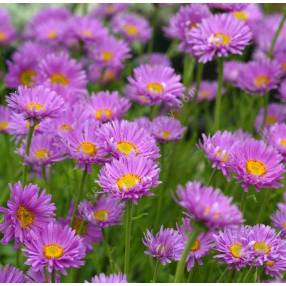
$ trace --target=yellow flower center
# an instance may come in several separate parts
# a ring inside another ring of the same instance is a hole
[[[210,42],[214,45],[218,47],[222,46],[226,46],[230,43],[231,39],[232,38],[228,35],[224,33],[214,33],[211,37]]]
[[[93,35],[91,31],[89,30],[84,30],[80,33],[85,37],[88,38],[92,38]]]
[[[112,117],[112,110],[107,108],[108,109],[99,109],[95,111],[95,116],[97,120],[99,120],[103,118],[103,117],[109,119]]]
[[[267,115],[266,118],[265,122],[267,126],[268,125],[272,125],[276,123],[277,121],[277,120],[276,116],[272,115]]]
[[[17,211],[17,213],[16,215],[21,227],[25,229],[32,225],[34,220],[34,214],[30,211],[24,207],[22,206],[20,206]]]
[[[229,158],[229,157],[226,151],[224,151],[220,149],[218,149],[215,153],[216,157],[220,160],[225,163],[226,162],[228,162]]]
[[[0,32],[0,42],[4,42],[7,38],[7,34],[5,32],[1,31]]]
[[[200,240],[196,239],[192,247],[191,246],[191,251],[195,252],[199,250],[201,246],[201,244]]]
[[[169,139],[171,135],[171,133],[170,132],[165,130],[166,131],[162,131],[161,134],[161,136],[165,139]]]
[[[0,121],[0,130],[6,130],[9,126],[9,122],[7,121]]]
[[[58,84],[63,85],[65,86],[69,84],[69,81],[64,74],[59,73],[55,73],[50,76],[50,81],[54,84]]]
[[[63,132],[69,132],[73,130],[72,126],[69,124],[65,123],[59,126],[59,130]]]
[[[34,152],[35,157],[37,157],[39,159],[45,159],[49,157],[49,150],[47,149],[39,149]]]
[[[242,244],[238,242],[239,243],[235,243],[231,245],[229,249],[233,257],[238,258],[242,257],[241,256],[242,246]]]
[[[260,252],[264,254],[268,254],[270,251],[271,250],[269,246],[264,242],[256,242],[253,247],[255,251]]]
[[[95,220],[102,222],[108,221],[107,220],[109,215],[109,211],[105,209],[101,209],[103,210],[99,210],[94,212],[94,216]]]
[[[283,71],[286,71],[286,62],[285,62],[281,64]]]
[[[199,93],[199,97],[206,98],[208,98],[210,96],[210,92],[206,90],[204,90]]]
[[[283,226],[284,230],[286,230],[286,221],[285,221],[282,226]]]
[[[164,87],[161,83],[155,82],[151,82],[147,84],[147,90],[151,92],[158,93],[160,94],[164,92]]]
[[[90,156],[94,156],[95,155],[97,151],[96,147],[93,143],[85,141],[85,142],[80,143],[79,149],[84,153]]]
[[[266,264],[267,267],[274,267],[275,266],[275,262],[273,261],[267,261]]]
[[[136,186],[140,181],[141,180],[139,176],[134,174],[129,173],[124,175],[117,180],[117,185],[120,191],[123,192],[126,190],[128,190]]]
[[[135,25],[129,24],[125,24],[123,28],[126,33],[130,36],[134,36],[138,35],[139,31],[137,27]]]
[[[30,69],[28,69],[23,71],[22,71],[20,75],[20,83],[24,86],[30,87],[33,83],[33,79],[37,74],[34,70]]]
[[[248,160],[246,163],[246,167],[247,173],[256,176],[263,176],[266,172],[266,166],[262,161],[256,160]]]
[[[48,36],[47,34],[48,39],[56,39],[58,37],[57,32],[53,31],[48,32]]]
[[[64,252],[64,248],[58,244],[54,243],[52,244],[48,244],[44,246],[44,256],[48,259],[57,259],[63,256]]]
[[[286,147],[286,139],[280,139],[279,142],[279,144],[283,146],[284,147]]]
[[[30,110],[31,111],[37,111],[37,112],[45,109],[45,106],[39,103],[35,102],[30,102],[26,104],[26,109]]]
[[[270,80],[268,76],[264,75],[260,75],[260,76],[255,77],[254,81],[255,85],[259,88],[263,88],[267,86],[269,84]]]
[[[101,54],[101,58],[102,60],[107,62],[113,59],[113,53],[110,51],[102,51]]]
[[[238,20],[243,21],[247,21],[249,18],[249,14],[245,11],[235,11],[234,13],[233,11],[233,16]]]
[[[117,143],[117,147],[118,151],[126,155],[128,155],[132,152],[134,152],[136,154],[140,153],[138,151],[138,150],[135,145],[129,142],[125,141],[121,141]]]

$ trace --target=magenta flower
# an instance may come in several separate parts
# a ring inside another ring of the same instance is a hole
[[[7,265],[3,266],[0,266],[0,283],[23,283],[27,282],[27,278],[23,273],[22,271],[18,269],[13,266]]]
[[[103,273],[98,274],[100,275],[96,275],[91,278],[91,282],[89,283],[128,283],[126,275],[121,273],[115,274],[106,275]]]
[[[226,11],[235,11],[245,9],[250,4],[238,3],[233,4],[227,3],[208,3],[209,7],[218,9]]]
[[[251,27],[263,19],[263,12],[259,4],[254,3],[250,3],[252,4],[249,4],[245,7],[241,7],[241,8],[236,10],[232,10],[231,14],[232,14],[234,18],[240,21],[245,22]]]
[[[11,126],[11,113],[9,109],[5,106],[0,106],[0,133],[9,133],[9,130]]]
[[[237,86],[240,75],[240,73],[245,63],[237,61],[228,61],[224,63],[224,80],[229,82],[235,86]]]
[[[10,17],[5,9],[1,8],[0,11],[0,46],[9,44],[14,40],[16,35],[16,31],[12,24]]]
[[[69,226],[62,227],[61,225],[54,222],[51,222],[43,229],[41,233],[35,234],[31,237],[31,240],[26,242],[23,251],[26,257],[27,257],[26,264],[32,266],[35,271],[41,270],[45,267],[47,267],[49,272],[58,271],[65,275],[67,274],[66,269],[73,268],[78,268],[83,265],[83,259],[85,256],[85,248],[81,239]]]
[[[92,15],[92,16],[99,17],[108,17],[116,15],[116,14],[125,10],[128,8],[129,4],[125,3],[104,3],[97,5],[95,9],[93,10]]]
[[[147,64],[153,66],[157,65],[166,66],[171,66],[171,63],[169,59],[164,53],[154,52],[153,53],[147,54],[142,55],[138,60],[140,65],[143,64]]]
[[[230,54],[242,54],[243,49],[248,45],[249,45],[252,38],[252,34],[248,26],[242,22],[238,21],[228,14],[217,14],[202,20],[201,24],[191,30],[187,36],[187,43],[192,54],[196,56],[200,62],[204,63],[212,60],[216,57],[224,57]]]
[[[46,194],[46,192],[39,189],[37,185],[30,184],[23,187],[19,181],[13,185],[9,185],[11,196],[7,203],[7,208],[1,207],[0,211],[4,216],[4,221],[0,225],[0,230],[4,235],[1,241],[3,244],[7,244],[11,240],[15,239],[17,242],[24,243],[31,238],[40,230],[45,229],[48,223],[53,220],[55,213],[55,206],[51,201],[51,195]]]
[[[279,205],[278,203],[278,208],[279,208],[271,217],[272,222],[273,226],[279,230],[284,238],[286,237],[286,208],[285,204],[280,203]]]
[[[137,124],[140,128],[142,128],[147,132],[151,133],[151,128],[152,124],[151,120],[147,117],[143,116],[139,117],[137,117],[133,122]]]
[[[197,96],[197,101],[201,102],[202,101],[211,101],[216,97],[217,91],[217,85],[218,87],[217,81],[209,81],[205,80],[201,82]],[[190,97],[193,97],[194,95],[194,89],[193,91],[192,87],[189,93]]]
[[[161,263],[161,264],[165,265],[174,261],[179,261],[185,245],[185,240],[183,235],[178,231],[174,229],[170,228],[165,228],[164,229],[162,225],[159,231],[155,236],[149,229],[144,235],[143,243],[148,249],[144,253],[150,256],[157,258]]]
[[[98,183],[102,188],[104,192],[109,193],[116,197],[120,199],[128,200],[130,199],[136,202],[144,196],[148,196],[152,195],[149,189],[156,187],[159,183],[159,167],[153,160],[149,159],[139,156],[135,156],[131,154],[127,157],[120,157],[118,161],[114,159],[111,163],[107,163],[100,171]]]

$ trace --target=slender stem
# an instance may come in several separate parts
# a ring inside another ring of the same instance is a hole
[[[156,283],[158,271],[159,264],[159,260],[157,258],[154,270],[153,277],[151,283]]]
[[[221,274],[217,280],[216,283],[218,283],[222,281],[222,279],[225,275],[228,270],[227,266],[225,269]]]
[[[176,270],[174,283],[179,283],[181,282],[184,275],[184,271],[187,257],[191,248],[194,243],[196,238],[198,235],[198,230],[194,227],[186,244],[184,250],[182,254],[179,262],[178,262]]]
[[[125,249],[124,268],[124,272],[127,276],[129,272],[130,254],[130,249],[131,235],[132,219],[133,205],[132,201],[128,201],[127,206],[125,217]]]
[[[186,89],[190,86],[190,82],[192,81],[193,74],[195,63],[195,59],[188,54],[187,53],[184,55],[184,59],[183,76],[183,83]]]
[[[213,169],[208,181],[207,185],[209,186],[216,173],[216,169],[215,168]]]
[[[87,166],[85,166],[82,176],[81,182],[78,194],[76,199],[73,213],[71,221],[71,227],[72,227],[74,223],[75,217],[77,210],[78,205],[82,196],[82,195],[84,188],[88,172],[87,171]]]
[[[277,29],[272,39],[272,40],[270,48],[268,55],[270,59],[272,59],[274,50],[275,48],[276,43],[281,32],[285,22],[286,18],[286,12],[284,12],[283,17],[282,17]]]
[[[45,267],[44,269],[45,279],[45,283],[49,283],[50,281],[49,280],[49,276],[48,267]]]
[[[56,272],[53,268],[51,275],[51,283],[56,283]]]
[[[47,184],[47,178],[46,167],[44,164],[42,167],[42,176],[45,183]]]
[[[252,269],[252,267],[250,267],[247,272],[243,278],[243,281],[244,283],[247,282],[248,277]]]
[[[16,253],[16,267],[19,268],[20,268],[20,257],[21,251],[20,253],[20,248],[17,248]]]
[[[222,93],[223,85],[223,58],[218,58],[218,86],[216,99],[215,110],[214,125],[214,129],[215,131],[219,129],[220,128],[221,102]]]
[[[263,115],[263,120],[261,128],[261,130],[263,130],[265,126],[266,122],[267,115],[268,111],[268,106],[270,94],[269,92],[268,92],[264,94],[263,99],[263,106],[264,110]]]
[[[158,7],[154,4],[153,4],[155,7],[155,11],[153,13],[153,17],[152,22],[153,32],[150,40],[148,44],[147,51],[149,53],[151,53],[153,51],[154,47],[154,42],[156,35],[156,29],[158,17],[157,18],[158,11]]]

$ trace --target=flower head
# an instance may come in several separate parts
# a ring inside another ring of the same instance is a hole
[[[9,131],[11,124],[11,111],[5,106],[0,106],[0,133],[9,133]]]
[[[118,13],[123,11],[127,9],[129,5],[126,3],[104,3],[97,5],[95,9],[93,10],[92,15],[92,16],[99,17],[109,17],[114,16]]]
[[[169,59],[164,53],[155,52],[153,53],[145,54],[140,57],[139,60],[139,64],[147,64],[153,66],[157,65],[166,66],[171,66],[171,63]]]
[[[213,100],[216,96],[217,92],[217,81],[209,81],[205,80],[201,82],[198,92],[197,97],[197,99],[199,102],[204,101],[209,101]],[[190,91],[190,96],[192,91],[193,94],[194,93],[192,89]]]
[[[0,9],[0,46],[9,44],[14,40],[16,35],[16,31],[12,24],[10,17],[5,9]]]
[[[27,280],[26,276],[24,275],[22,271],[18,269],[13,266],[7,265],[3,266],[0,266],[0,283],[25,283]]]
[[[127,279],[126,275],[121,273],[115,274],[106,275],[103,273],[98,274],[100,275],[96,275],[91,278],[91,283],[127,283]]]

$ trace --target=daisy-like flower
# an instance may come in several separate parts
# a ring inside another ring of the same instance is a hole
[[[286,100],[286,80],[283,80],[280,86],[279,91],[279,96],[281,100],[281,101],[285,102]]]
[[[245,63],[244,63],[237,61],[226,61],[224,64],[224,80],[229,82],[234,85],[237,86],[239,77],[240,76],[240,72],[243,67]]]
[[[139,64],[147,64],[153,66],[158,65],[167,66],[171,66],[171,63],[169,59],[164,53],[154,52],[155,53],[145,54],[139,58]]]
[[[83,265],[83,259],[85,255],[85,248],[81,239],[69,226],[62,227],[64,226],[54,222],[50,222],[40,233],[33,235],[31,240],[26,242],[23,251],[25,256],[27,257],[26,264],[32,266],[35,271],[40,271],[46,266],[49,272],[58,271],[64,275],[67,275],[66,269],[73,268],[78,268]]]
[[[129,58],[129,52],[130,50],[128,46],[124,41],[116,39],[115,37],[111,36],[107,36],[100,42],[94,47],[90,49],[91,57],[95,62],[97,64],[102,68],[115,68],[122,67],[125,60]]]
[[[104,228],[119,224],[122,220],[123,212],[125,204],[122,202],[109,195],[104,195],[99,198],[94,204],[89,203],[89,204],[85,206],[84,214],[90,223],[97,225]]]
[[[277,188],[281,186],[280,181],[282,177],[285,170],[282,161],[283,157],[272,147],[267,145],[262,141],[258,141],[253,139],[249,139],[240,144],[236,145],[234,149],[231,154],[231,167],[237,179],[242,182],[242,185],[245,191],[247,191],[249,186],[254,186],[258,192],[262,188]]]
[[[159,167],[153,160],[149,159],[139,156],[135,156],[131,154],[127,157],[121,157],[117,160],[114,159],[111,163],[107,163],[100,171],[98,183],[102,188],[104,192],[112,194],[115,197],[126,200],[126,199],[130,199],[137,202],[141,197],[151,195],[150,189],[156,187],[159,183]]]
[[[279,64],[281,68],[283,78],[286,74],[286,52],[281,52],[281,53],[276,54],[274,58],[275,62]]]
[[[40,230],[45,229],[48,223],[53,220],[55,211],[55,206],[51,201],[51,195],[46,194],[45,191],[40,191],[37,185],[30,184],[23,187],[19,181],[13,185],[9,185],[11,193],[10,198],[7,203],[7,208],[1,207],[1,212],[4,216],[4,220],[0,225],[0,230],[4,235],[1,241],[3,244],[7,244],[11,240],[15,239],[16,241],[21,243],[25,242],[32,237]]]
[[[192,54],[196,56],[200,62],[204,63],[212,60],[216,57],[224,57],[230,54],[242,54],[243,49],[249,44],[252,38],[252,34],[248,26],[242,22],[235,19],[230,14],[217,14],[202,20],[201,24],[191,30],[187,35],[187,43]]]
[[[240,142],[239,137],[235,136],[230,132],[226,131],[220,132],[222,131],[218,131],[212,136],[206,136],[204,133],[202,136],[202,140],[199,144],[199,147],[203,150],[207,157],[213,164],[212,167],[221,170],[224,175],[227,176],[229,175],[230,160],[230,156],[236,144]]]
[[[0,283],[24,283],[27,281],[27,277],[24,275],[22,271],[18,269],[13,266],[7,265],[3,266],[0,266]]]
[[[151,131],[157,140],[164,142],[165,141],[170,141],[179,140],[183,135],[186,130],[186,128],[181,125],[180,121],[172,117],[165,116],[163,115],[164,116],[159,116],[154,119],[151,126]]]
[[[103,125],[100,131],[101,131],[103,140],[105,141],[106,151],[112,153],[112,155],[118,158],[121,156],[128,156],[132,154],[152,159],[157,159],[160,155],[160,149],[156,144],[156,140],[142,128],[140,128],[138,124],[133,122],[129,122],[125,120],[120,121],[114,121]]]
[[[90,283],[128,283],[126,275],[121,273],[115,274],[106,275],[103,273],[98,274],[100,275],[96,275],[92,277]],[[87,281],[86,281],[87,283],[89,282]]]
[[[257,93],[262,95],[267,92],[278,87],[276,86],[279,82],[281,74],[281,69],[279,65],[275,61],[271,61],[267,59],[261,59],[263,60],[253,61],[243,65],[243,66],[240,70],[238,81],[238,86],[242,89],[247,91],[251,93]]]
[[[246,22],[250,26],[263,19],[263,12],[259,5],[260,4],[251,3],[253,4],[249,4],[241,9],[236,10],[232,10],[231,14],[232,14],[234,18],[240,21]]]
[[[238,269],[238,270],[249,265],[252,258],[249,252],[248,237],[249,227],[242,226],[237,228],[227,228],[217,234],[213,235],[215,242],[215,250],[219,253],[215,257],[229,266]]]
[[[207,226],[211,228],[224,227],[231,225],[239,225],[243,223],[243,218],[241,213],[237,206],[232,203],[232,198],[224,195],[217,189],[210,187],[203,186],[200,182],[193,181],[195,182],[187,182],[186,187],[178,186],[177,191],[178,204],[182,207],[187,210],[188,214],[195,218],[204,222]]]
[[[197,96],[197,99],[199,102],[204,101],[209,101],[213,100],[216,96],[217,90],[217,81],[208,81],[206,80],[201,82]],[[194,93],[192,92],[191,92],[192,94]]]
[[[155,236],[149,229],[144,235],[143,243],[148,249],[144,253],[150,256],[154,257],[159,260],[161,264],[165,265],[174,261],[179,261],[185,245],[185,240],[183,235],[178,231],[174,229],[170,228],[165,228],[164,229],[162,225],[159,231]]]
[[[274,227],[278,229],[281,233],[283,237],[286,237],[286,208],[285,204],[282,204],[282,203],[278,205],[278,209],[271,217],[272,223]]]
[[[134,13],[119,13],[112,19],[111,26],[113,31],[120,34],[128,41],[132,42],[136,41],[145,43],[151,38],[152,32],[150,25],[147,20],[143,17]]]
[[[101,83],[106,84],[115,80],[119,78],[120,73],[122,69],[122,67],[107,67],[103,68],[96,63],[96,64],[91,63],[88,68],[88,77],[90,81],[96,83],[100,82]]]
[[[17,92],[8,97],[7,101],[8,103],[8,107],[17,113],[23,114],[26,119],[30,119],[40,121],[46,118],[52,118],[57,116],[60,111],[64,109],[64,102],[62,98],[55,92],[45,86],[40,85],[31,88],[19,87]]]
[[[181,77],[175,73],[175,72],[171,67],[161,66],[141,65],[134,69],[133,77],[128,78],[129,83],[132,89],[130,90],[133,92],[132,99],[139,98],[138,102],[143,97],[148,105],[157,105],[162,103],[162,102],[170,106],[179,106],[184,92],[184,87],[180,81]]]
[[[126,3],[103,3],[105,4],[100,4],[96,6],[96,7],[92,12],[92,16],[99,17],[108,17],[116,15],[116,14],[125,10],[128,8],[128,4]]]
[[[235,11],[244,9],[250,4],[237,3],[233,4],[217,3],[208,3],[209,7],[218,9],[226,11]]]
[[[133,122],[137,124],[140,128],[142,128],[147,132],[151,133],[151,129],[152,123],[150,119],[147,117],[143,116],[141,117],[137,117]]]
[[[286,260],[284,256],[282,256],[282,257],[270,259],[265,263],[264,269],[265,273],[277,279],[282,279],[284,272],[285,274],[286,268]],[[283,283],[282,281],[279,283]]]
[[[128,99],[119,96],[118,92],[116,91],[111,92],[107,91],[102,91],[91,95],[90,100],[87,106],[90,113],[91,118],[92,118],[99,122],[104,122],[109,121],[115,119],[119,119],[127,112],[131,105]]]
[[[11,21],[10,17],[5,9],[0,9],[0,46],[9,44],[15,39],[16,33],[15,29],[12,24]]]
[[[0,106],[0,133],[9,133],[9,129],[11,124],[11,113],[9,109],[5,106]]]

